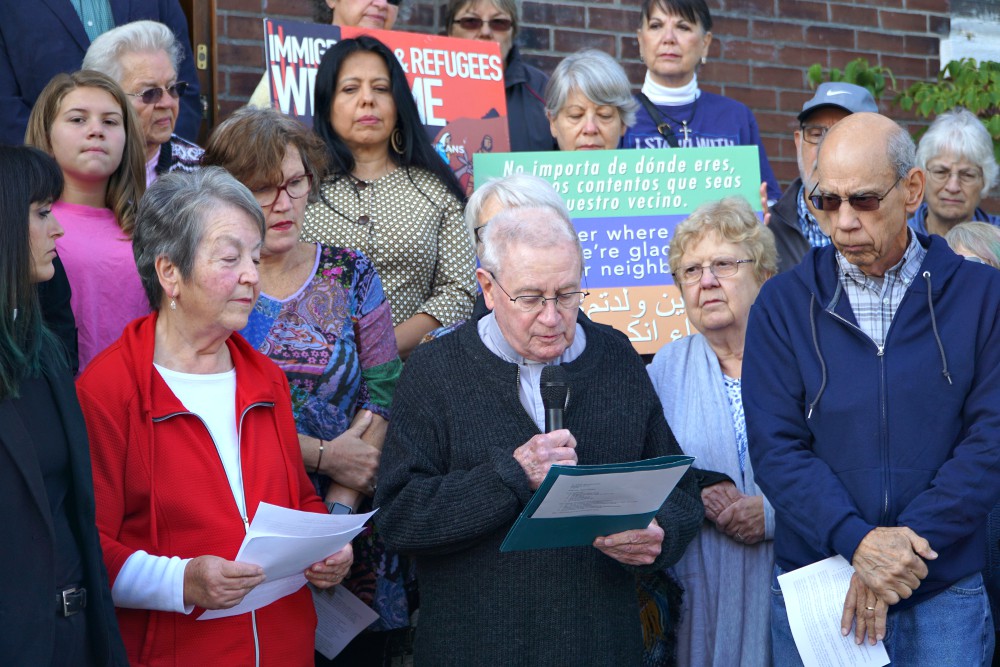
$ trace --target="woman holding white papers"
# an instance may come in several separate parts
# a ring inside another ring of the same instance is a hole
[[[678,638],[678,664],[752,667],[770,664],[769,603],[774,513],[755,481],[749,458],[740,387],[745,332],[750,309],[764,281],[776,273],[777,256],[772,232],[760,223],[744,199],[733,197],[701,206],[677,228],[670,247],[669,262],[675,281],[680,286],[690,322],[702,333],[663,346],[648,369],[668,421],[685,453],[696,457],[698,467],[723,473],[733,480],[702,488],[706,519],[698,536],[672,570],[684,592]]]
[[[265,578],[259,566],[232,561],[261,502],[297,510],[326,513],[304,470],[291,409],[289,385],[281,370],[234,332],[245,325],[259,293],[257,266],[264,227],[263,213],[251,192],[220,168],[211,167],[192,174],[171,173],[155,181],[140,204],[132,238],[138,271],[153,313],[128,325],[120,339],[90,363],[77,388],[92,446],[97,525],[129,662],[144,665],[312,665],[316,619],[310,593],[305,587],[252,613],[199,622],[200,610],[232,608]],[[351,565],[352,553],[350,546],[313,565],[303,574],[316,587],[327,588],[341,581]]]

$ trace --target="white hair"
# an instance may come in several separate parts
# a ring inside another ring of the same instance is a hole
[[[90,44],[83,61],[82,68],[99,71],[120,83],[124,76],[121,58],[130,53],[152,53],[163,51],[168,55],[175,72],[184,54],[173,32],[167,26],[154,21],[142,20],[125,24],[103,33]]]

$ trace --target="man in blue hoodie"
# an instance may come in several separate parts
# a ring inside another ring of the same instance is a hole
[[[921,202],[925,177],[915,166],[915,148],[908,134],[894,122],[875,113],[856,113],[836,123],[820,145],[813,197],[833,246],[812,250],[795,269],[766,282],[750,314],[743,371],[743,396],[751,457],[760,485],[776,509],[775,551],[776,575],[839,554],[855,567],[841,622],[845,635],[855,622],[855,641],[883,639],[894,665],[990,665],[994,642],[989,608],[980,573],[985,567],[987,514],[1000,497],[1000,271],[964,260],[939,239],[909,232],[905,221]],[[774,665],[800,665],[781,595],[773,595],[771,612]]]

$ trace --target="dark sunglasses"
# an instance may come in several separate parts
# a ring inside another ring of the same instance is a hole
[[[137,93],[127,93],[128,96],[137,97],[145,104],[156,104],[161,100],[165,90],[173,99],[178,99],[186,90],[189,85],[187,82],[179,81],[165,89],[161,87],[150,88]]]
[[[846,201],[856,211],[874,211],[879,209],[881,201],[886,198],[903,177],[899,176],[893,185],[880,196],[875,194],[852,195],[846,198],[842,198],[836,195],[826,194],[814,194],[818,188],[818,182],[809,197],[810,201],[816,209],[828,212],[833,212],[838,210],[842,202]]]
[[[398,7],[401,3],[402,0],[387,0],[387,4],[391,5],[396,6]]]
[[[509,18],[495,18],[485,21],[481,18],[477,17],[463,17],[452,22],[459,24],[464,30],[473,31],[477,31],[481,29],[484,23],[488,23],[491,31],[496,32],[506,32],[512,29],[513,24],[513,20]]]

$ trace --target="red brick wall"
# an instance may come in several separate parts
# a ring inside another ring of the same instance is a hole
[[[949,0],[840,0],[832,3],[807,0],[709,0],[715,23],[709,61],[698,74],[702,87],[742,101],[754,109],[772,165],[783,184],[797,176],[792,138],[796,114],[810,94],[804,71],[814,63],[841,68],[851,59],[864,55],[870,62],[891,68],[901,89],[916,80],[933,78],[939,66],[939,38],[949,32]],[[645,70],[638,59],[635,31],[639,21],[638,0],[576,0],[522,1],[522,28],[518,40],[530,62],[549,72],[562,57],[586,46],[603,49],[620,59],[634,84],[640,84]],[[218,0],[218,84],[222,117],[244,103],[256,85],[263,70],[263,15],[311,21],[311,0]],[[397,23],[398,28],[421,32],[441,33],[443,2],[404,0],[410,15]],[[913,120],[883,99],[882,111],[903,120]]]

